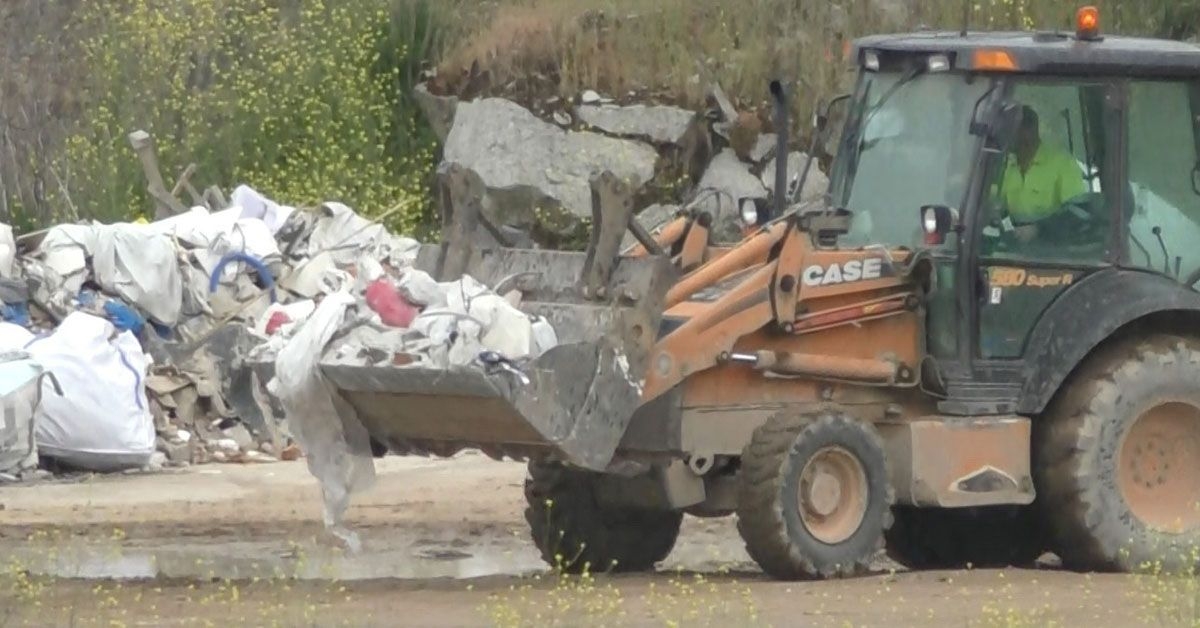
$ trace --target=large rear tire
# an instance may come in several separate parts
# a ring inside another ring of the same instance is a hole
[[[593,473],[550,463],[531,462],[525,488],[527,503],[525,514],[533,539],[544,561],[552,567],[569,573],[598,572],[630,572],[650,570],[669,555],[677,539],[683,516],[681,512],[665,510],[647,510],[601,504],[597,499],[595,483],[599,476]]]
[[[958,509],[902,507],[893,508],[895,522],[886,534],[888,556],[907,568],[916,570],[937,569],[1023,567],[1033,565],[1045,549],[1034,508],[1024,506],[1004,506]]]
[[[841,414],[831,412],[812,415],[779,414],[757,429],[743,453],[739,478],[738,528],[750,555],[770,577],[785,580],[854,576],[866,572],[884,545],[884,533],[890,524],[892,495],[882,441],[873,427]]]
[[[1066,566],[1072,569],[1134,571],[1153,564],[1167,569],[1194,568],[1200,541],[1200,341],[1160,334],[1146,339],[1123,342],[1088,360],[1039,423],[1035,442],[1036,482],[1055,541],[1054,548]]]

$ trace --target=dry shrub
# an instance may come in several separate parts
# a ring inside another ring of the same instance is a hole
[[[453,51],[443,60],[438,69],[439,90],[469,96],[472,79],[485,75],[494,81],[506,82],[514,78],[535,74],[556,76],[565,22],[554,12],[524,7],[509,6],[498,9],[493,20],[469,37],[464,45]]]

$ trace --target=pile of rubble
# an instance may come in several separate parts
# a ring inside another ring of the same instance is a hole
[[[735,108],[718,85],[710,87],[708,110],[697,112],[667,105],[623,104],[588,89],[572,101],[553,97],[528,109],[506,98],[489,97],[466,101],[434,94],[424,84],[416,89],[416,97],[444,144],[444,159],[478,172],[488,190],[484,210],[493,222],[529,231],[547,227],[538,214],[553,209],[568,218],[557,226],[569,228],[590,218],[589,177],[605,169],[641,190],[639,221],[651,232],[675,216],[681,208],[707,212],[713,217],[713,235],[725,243],[741,239],[740,207],[745,200],[762,201],[772,197],[778,139],[765,115]],[[815,162],[792,201],[805,202],[819,198],[828,187],[828,179]],[[788,150],[788,181],[795,186],[809,157],[805,152]]]
[[[62,225],[17,239],[7,227],[0,228],[0,301],[4,305],[0,329],[0,385],[6,405],[28,414],[20,427],[0,425],[0,480],[27,477],[42,467],[108,472],[216,462],[268,462],[302,456],[287,410],[245,364],[280,352],[329,299],[354,306],[334,321],[334,350],[363,364],[390,359],[363,348],[391,346],[416,359],[442,365],[471,363],[485,350],[516,360],[537,355],[556,344],[554,331],[544,319],[532,319],[517,309],[519,294],[498,295],[469,277],[441,284],[413,267],[420,243],[393,234],[340,203],[327,203],[312,211],[275,204],[245,185],[236,189],[227,208],[215,212],[201,207],[155,222]],[[43,381],[39,373],[51,373],[53,382]],[[319,357],[325,344],[309,351]]]
[[[518,369],[560,342],[550,321],[521,311],[522,292],[464,277],[440,282],[418,268],[418,257],[430,250],[333,201],[311,210],[281,205],[242,185],[226,202],[218,189],[194,193],[190,211],[165,190],[156,166],[146,171],[160,219],[111,225],[72,224],[18,237],[0,224],[0,395],[7,419],[0,425],[0,480],[21,478],[63,467],[105,472],[216,462],[254,463],[302,457],[322,486],[326,525],[353,547],[358,540],[340,525],[351,495],[372,482],[377,446],[321,374],[322,361],[358,366]],[[770,199],[777,138],[714,89],[710,111],[694,112],[662,105],[621,105],[590,91],[572,103],[554,100],[535,113],[501,97],[462,102],[417,90],[435,126],[443,136],[445,165],[472,174],[473,206],[514,245],[536,246],[534,234],[548,230],[543,211],[554,210],[579,225],[592,218],[592,177],[606,170],[640,193],[638,221],[651,232],[684,210],[711,215],[715,240],[734,241],[742,235],[741,203]],[[804,202],[823,194],[828,180],[815,167],[791,199]],[[788,155],[790,181],[796,182],[808,156],[798,152]],[[141,136],[131,137],[144,165],[153,162],[152,144]],[[691,185],[663,185],[681,174]]]

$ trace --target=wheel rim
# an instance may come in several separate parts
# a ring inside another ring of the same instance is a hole
[[[1135,516],[1150,528],[1169,533],[1181,533],[1200,524],[1200,408],[1187,403],[1169,402],[1153,407],[1138,417],[1126,434],[1120,450],[1118,475],[1121,493],[1126,503]]]
[[[819,450],[809,459],[802,470],[797,488],[799,509],[802,522],[813,537],[826,544],[835,544],[847,540],[858,530],[864,519],[867,507],[867,480],[865,471],[858,458],[842,447],[831,446]]]

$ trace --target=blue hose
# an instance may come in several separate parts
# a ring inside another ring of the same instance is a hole
[[[242,252],[235,252],[226,255],[219,261],[210,277],[210,293],[214,293],[218,289],[220,277],[225,266],[232,261],[242,261],[250,265],[266,283],[269,289],[271,302],[273,304],[277,302],[275,280],[272,274],[263,261],[252,255]]]

